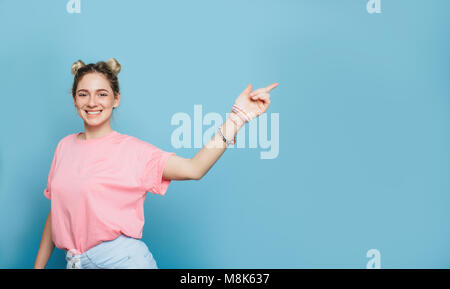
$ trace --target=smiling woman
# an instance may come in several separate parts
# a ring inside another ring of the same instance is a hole
[[[209,142],[192,158],[183,158],[172,152],[163,151],[151,144],[134,137],[119,133],[111,128],[110,121],[113,109],[119,106],[121,97],[117,75],[122,67],[115,58],[85,65],[80,59],[71,66],[74,79],[72,91],[73,101],[79,115],[84,122],[85,133],[69,134],[58,143],[52,162],[44,195],[51,200],[51,211],[46,222],[34,268],[44,268],[50,256],[54,246],[66,250],[67,268],[157,268],[156,262],[145,243],[141,241],[145,218],[143,206],[147,191],[164,196],[172,180],[200,180],[221,156],[229,144],[233,144],[238,130],[247,122],[265,112],[270,104],[269,91],[279,84],[275,83],[252,92],[252,85],[248,86],[236,99],[228,118]]]
[[[72,65],[72,72],[74,75],[74,81],[72,89],[72,94],[75,106],[79,115],[84,121],[86,131],[86,135],[81,135],[82,138],[86,139],[99,136],[112,131],[109,123],[112,112],[112,110],[119,106],[120,102],[120,88],[117,76],[122,67],[114,57],[105,62],[101,61],[94,64],[85,65],[83,61],[79,60]]]

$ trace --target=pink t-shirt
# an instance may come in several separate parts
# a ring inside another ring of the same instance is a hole
[[[103,241],[112,240],[122,234],[138,239],[142,238],[142,233],[144,222],[144,214],[143,205],[147,192],[164,195],[171,181],[161,177],[167,160],[174,152],[167,152],[137,138],[113,131],[101,137],[87,140],[81,140],[76,137],[82,133],[67,135],[57,145],[48,177],[47,186],[44,191],[44,195],[51,200],[52,239],[56,247],[67,250],[76,250],[83,253]]]

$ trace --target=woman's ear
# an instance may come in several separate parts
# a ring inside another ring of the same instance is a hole
[[[114,97],[114,99],[115,97],[114,102],[113,108],[117,108],[120,104],[120,99],[121,97],[120,92]]]

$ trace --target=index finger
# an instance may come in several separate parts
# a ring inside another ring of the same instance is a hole
[[[265,88],[266,91],[269,92],[274,88],[278,86],[280,84],[278,83],[274,83],[270,85]]]

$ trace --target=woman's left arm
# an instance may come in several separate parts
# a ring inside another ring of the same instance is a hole
[[[210,169],[221,156],[228,146],[224,141],[221,135],[217,132],[211,140],[191,159],[182,157],[175,155],[170,156],[166,163],[162,178],[173,180],[200,180]],[[247,112],[247,116],[250,120],[264,113],[268,108],[270,104],[270,96],[269,92],[279,84],[274,83],[266,87],[258,89],[252,92],[252,84],[248,85],[246,89],[235,99],[235,104]],[[224,137],[228,140],[234,139],[238,131],[245,123],[241,117],[241,113],[231,112],[225,122],[221,125],[220,129]]]

